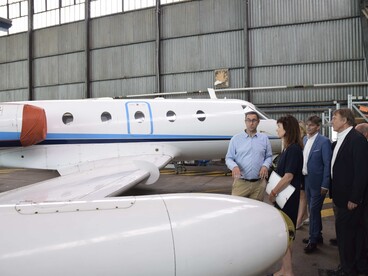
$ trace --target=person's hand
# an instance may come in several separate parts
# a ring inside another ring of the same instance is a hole
[[[239,179],[241,175],[239,167],[237,167],[237,166],[233,168],[232,173],[232,177],[235,179]]]
[[[271,203],[275,203],[277,195],[274,191],[275,190],[271,190],[270,194],[269,195],[269,200]]]
[[[259,177],[262,179],[264,179],[268,178],[268,169],[264,166],[262,166],[259,173]]]
[[[328,189],[321,188],[321,196],[325,196],[327,194],[328,190]]]
[[[271,203],[275,203],[276,201],[276,197],[270,194],[269,195],[269,200]]]
[[[348,210],[350,210],[351,211],[357,208],[358,204],[354,203],[350,201],[349,200],[347,206]]]

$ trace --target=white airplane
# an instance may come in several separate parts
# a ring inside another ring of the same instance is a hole
[[[276,123],[260,113],[251,103],[239,100],[217,100],[113,99],[97,99],[41,101],[0,103],[0,166],[57,170],[61,176],[0,194],[0,216],[3,222],[0,228],[0,275],[96,275],[187,275],[257,275],[281,258],[285,252],[289,241],[289,232],[293,232],[292,223],[274,208],[264,203],[242,198],[225,195],[191,194],[115,197],[138,183],[152,184],[159,178],[159,169],[174,161],[224,158],[230,137],[244,128],[244,113],[251,110],[259,112],[261,118],[259,130],[268,134],[275,152],[281,149],[280,140],[276,138]]]

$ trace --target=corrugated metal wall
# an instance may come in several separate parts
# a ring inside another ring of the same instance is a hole
[[[244,17],[244,1],[240,0],[228,1],[194,1],[172,6],[166,6],[162,8],[161,20],[162,30],[162,50],[161,55],[162,67],[161,76],[162,86],[164,91],[183,91],[204,90],[214,85],[214,69],[228,68],[232,77],[232,70],[237,70],[241,69],[243,73],[238,75],[241,79],[233,78],[232,86],[243,87],[244,83],[243,76],[245,63],[243,19]]]
[[[92,32],[91,39],[91,69],[92,93],[94,97],[119,96],[130,94],[152,93],[155,88],[155,35],[156,31],[155,22],[155,10],[152,8],[117,15],[100,18],[91,21],[91,28]]]
[[[160,12],[160,82],[161,92],[190,91],[204,90],[214,86],[214,69],[229,69],[230,88],[249,86],[253,87],[331,83],[362,82],[367,80],[361,36],[358,1],[344,0],[234,0],[230,1],[216,0],[197,0],[161,6]],[[157,92],[156,52],[157,43],[156,8],[148,8],[92,19],[90,23],[90,89],[93,97],[120,96]],[[33,81],[34,99],[86,98],[86,84],[85,21],[80,21],[63,25],[33,31]],[[279,89],[248,92],[218,92],[220,97],[247,99],[270,112],[273,118],[290,111],[300,119],[310,114],[327,108],[335,100],[345,102],[348,94],[368,96],[368,86],[356,87],[349,86],[332,88],[295,88],[283,90]],[[0,37],[0,101],[28,100],[28,33]],[[190,97],[207,97],[203,94]]]
[[[258,1],[249,1],[249,30],[250,84],[256,87],[285,85],[289,86],[334,83],[366,82],[367,78],[361,36],[359,12],[359,1],[343,0],[336,1],[332,0],[321,1],[315,0],[306,1],[302,0],[277,0],[273,1],[262,0]],[[261,106],[265,106],[267,111],[275,117],[279,116],[285,110],[294,110],[296,116],[301,119],[326,108],[323,102],[333,105],[333,101],[346,102],[348,94],[367,96],[368,86],[359,87],[305,88],[282,90],[256,91],[252,93],[251,100]],[[315,103],[313,108],[309,105],[301,106],[302,102]],[[287,109],[284,103],[289,103]],[[293,106],[295,102],[298,106]]]
[[[85,97],[84,88],[85,67],[84,38],[84,26],[82,22],[79,22],[71,24],[38,30],[34,32],[33,61],[33,77],[34,95],[35,99],[63,99],[67,98],[76,99]]]
[[[28,92],[27,87],[28,80],[27,65],[27,39],[26,35],[22,34],[17,34],[4,38],[0,38],[0,101],[4,100],[7,101],[13,101],[21,99],[27,99]]]

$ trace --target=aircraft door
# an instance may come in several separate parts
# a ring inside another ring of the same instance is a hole
[[[127,129],[128,134],[153,134],[153,129],[152,114],[150,106],[147,102],[139,101],[126,102],[126,109],[127,123],[128,131]]]

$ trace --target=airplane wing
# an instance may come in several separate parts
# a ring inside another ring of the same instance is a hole
[[[143,182],[148,185],[155,183],[159,176],[159,169],[162,168],[172,160],[172,156],[162,155],[142,155],[129,158],[114,158],[84,163],[80,165],[60,170],[61,176],[16,189],[0,194],[0,204],[18,203],[23,201],[32,202],[63,201],[88,200],[95,200],[110,196],[116,196],[136,185]]]

